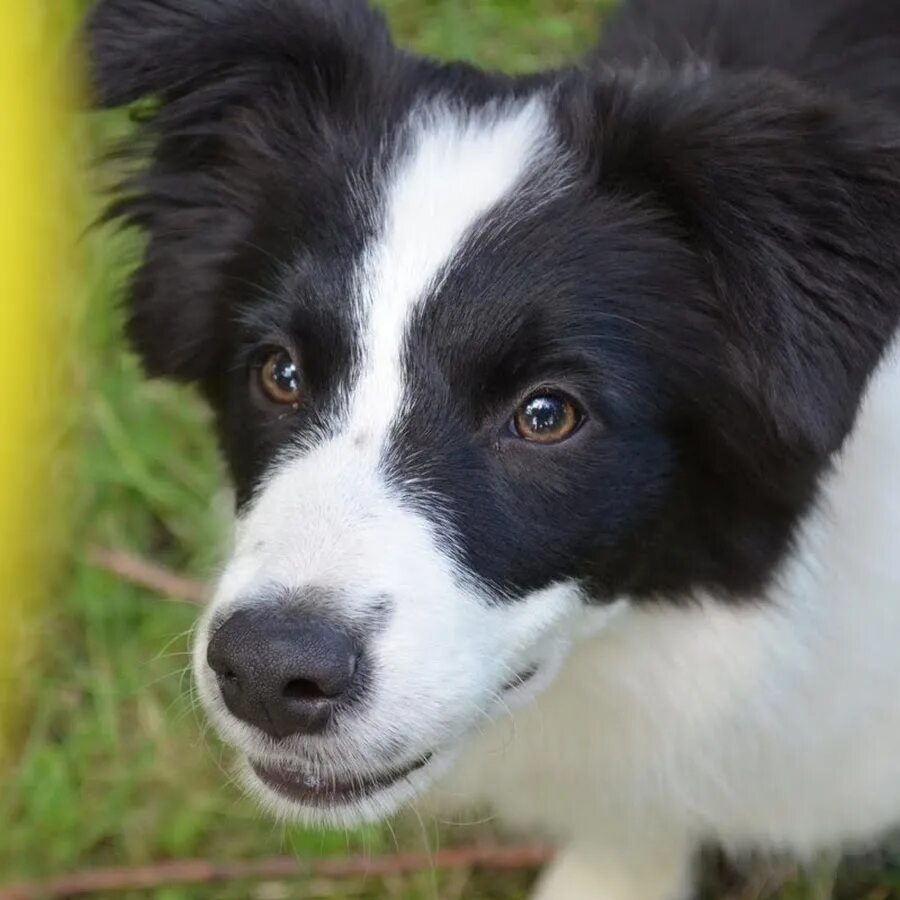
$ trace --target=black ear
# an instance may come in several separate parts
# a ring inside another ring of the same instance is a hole
[[[361,0],[100,0],[88,18],[87,31],[90,66],[97,103],[114,107],[149,95],[181,90],[243,67],[258,72],[281,64],[293,69],[301,77],[321,79],[323,86],[338,86],[368,55],[391,44],[383,18]]]
[[[815,473],[841,445],[853,424],[863,391],[897,328],[900,309],[900,131],[889,114],[820,95],[786,79],[763,75],[735,76],[698,74],[599,86],[589,103],[600,112],[599,161],[602,184],[637,193],[665,213],[673,230],[692,247],[709,289],[706,298],[671,298],[672,303],[695,303],[718,337],[708,352],[722,355],[722,382],[730,392],[719,396],[721,431],[734,450],[754,458],[748,464],[771,479],[796,476],[798,466]]]
[[[132,279],[129,298],[129,334],[149,373],[191,380],[203,378],[213,365],[227,289],[224,282],[230,262],[246,241],[263,194],[262,184],[286,144],[298,145],[298,165],[316,154],[305,144],[305,134],[323,136],[322,120],[336,113],[352,120],[354,109],[366,106],[366,89],[395,56],[384,20],[359,0],[102,0],[88,16],[84,34],[94,99],[97,106],[112,107],[148,98],[142,125],[128,147],[133,163],[110,208],[110,217],[141,229],[149,239],[143,260]]]

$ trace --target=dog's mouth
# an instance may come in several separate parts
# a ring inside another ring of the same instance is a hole
[[[279,796],[303,807],[325,810],[353,806],[362,801],[410,779],[413,774],[427,768],[434,758],[434,753],[427,753],[410,763],[374,773],[337,775],[319,770],[304,760],[271,762],[249,759],[250,767],[261,783]],[[520,672],[503,687],[504,693],[514,693],[532,680],[539,670],[534,666]]]
[[[316,772],[300,763],[293,764],[285,763],[269,764],[251,760],[251,768],[264,785],[282,797],[307,807],[327,808],[351,805],[389,788],[407,779],[414,773],[426,767],[433,757],[430,753],[409,764],[376,774],[335,776]]]

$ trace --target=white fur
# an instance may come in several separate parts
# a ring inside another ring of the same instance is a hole
[[[735,849],[784,849],[802,857],[869,841],[900,821],[900,353],[896,352],[875,378],[853,436],[825,490],[819,511],[809,519],[800,549],[784,570],[780,586],[766,603],[731,608],[712,602],[689,608],[626,608],[593,637],[578,643],[558,677],[537,701],[475,740],[447,788],[446,802],[462,791],[497,810],[507,823],[551,832],[571,844],[573,857],[552,877],[551,900],[582,900],[605,897],[663,900],[681,895],[684,867],[668,866],[672,878],[648,891],[647,867],[678,852],[689,854],[701,841],[713,839]],[[622,885],[622,859],[634,860],[631,885]],[[562,888],[568,870],[572,888]]]
[[[439,510],[428,519],[385,482],[380,470],[385,437],[403,410],[402,345],[411,317],[473,225],[524,182],[532,164],[553,151],[544,109],[535,102],[465,118],[448,107],[419,112],[410,123],[409,150],[392,171],[380,237],[359,264],[356,303],[363,338],[363,367],[339,421],[320,442],[283,458],[238,526],[235,550],[195,645],[199,692],[227,739],[260,760],[303,759],[318,770],[346,775],[371,774],[433,752],[436,758],[406,780],[353,807],[322,812],[291,807],[246,776],[267,804],[283,815],[346,825],[387,815],[448,773],[437,797],[458,806],[486,802],[509,823],[549,832],[570,847],[541,888],[545,900],[674,900],[687,889],[691,851],[708,837],[736,847],[784,847],[802,855],[871,838],[900,819],[900,356],[894,355],[874,380],[858,424],[773,595],[757,605],[631,606],[626,599],[607,609],[586,609],[575,585],[559,584],[513,604],[495,604],[459,565]],[[209,617],[249,602],[271,583],[291,588],[330,587],[340,592],[342,614],[363,619],[386,597],[391,610],[371,640],[379,677],[371,702],[330,738],[312,738],[276,746],[226,713],[204,659]],[[509,678],[537,663],[541,672],[534,682],[500,696]]]
[[[658,900],[660,896],[686,895],[690,887],[690,855],[687,847],[674,841],[658,846],[649,841],[639,841],[627,846],[620,842],[588,846],[574,845],[565,849],[543,875],[538,884],[534,900],[598,900],[627,897],[631,900]]]

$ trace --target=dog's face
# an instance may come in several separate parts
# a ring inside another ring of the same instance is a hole
[[[310,819],[348,823],[387,814],[433,781],[483,721],[531,699],[564,663],[568,651],[618,603],[682,601],[703,591],[727,603],[760,596],[789,548],[793,529],[815,497],[817,480],[850,429],[864,385],[896,321],[897,303],[880,285],[896,283],[899,240],[885,198],[897,194],[896,140],[877,123],[782,82],[686,74],[656,82],[570,71],[516,80],[422,60],[394,49],[379,17],[360,4],[243,0],[104,0],[92,14],[89,36],[99,100],[111,106],[153,94],[159,103],[144,136],[150,162],[127,184],[115,212],[146,230],[150,241],[131,290],[131,335],[150,372],[200,382],[215,410],[239,500],[235,547],[196,638],[195,668],[200,694],[222,734],[245,754],[247,777],[272,806]]]

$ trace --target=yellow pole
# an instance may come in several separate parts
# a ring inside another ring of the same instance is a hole
[[[71,194],[66,193],[64,153],[71,152],[62,105],[63,40],[49,12],[63,0],[1,0],[0,33],[4,38],[0,59],[0,766],[10,755],[26,721],[30,686],[35,682],[28,668],[36,657],[49,593],[58,582],[71,494],[66,435],[73,422],[72,410],[76,395],[71,366],[72,326],[75,322],[70,223]]]

